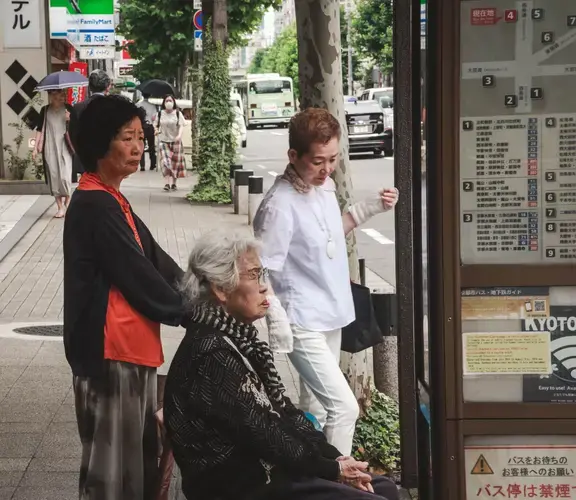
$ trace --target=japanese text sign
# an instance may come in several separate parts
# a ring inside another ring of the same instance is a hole
[[[576,446],[470,446],[465,449],[466,484],[467,500],[477,499],[500,498],[509,499],[572,498],[576,497]]]
[[[471,10],[471,24],[475,26],[482,25],[492,25],[497,23],[500,18],[497,17],[497,10],[494,8],[475,8]]]
[[[42,44],[40,14],[40,0],[4,0],[3,5],[4,27],[4,48],[41,48]],[[4,7],[7,3],[8,8]]]

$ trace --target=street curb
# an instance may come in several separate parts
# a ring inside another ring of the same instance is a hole
[[[32,227],[54,203],[54,198],[50,196],[40,195],[36,201],[25,213],[0,243],[0,261],[1,263],[4,259],[18,243],[28,232]]]

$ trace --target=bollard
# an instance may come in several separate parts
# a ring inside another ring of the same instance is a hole
[[[398,389],[398,347],[396,330],[397,318],[397,298],[396,294],[381,294],[373,293],[372,298],[374,310],[377,322],[383,335],[383,342],[373,347],[373,358],[374,382],[377,389],[388,396],[397,401],[399,396]]]
[[[231,164],[230,167],[229,171],[230,185],[230,195],[232,200],[234,200],[234,196],[235,190],[234,192],[235,178],[235,171],[237,170],[241,170],[243,169],[243,165],[237,164]]]
[[[236,170],[234,180],[235,184],[234,189],[234,213],[241,215],[248,215],[248,189],[249,179],[253,174],[254,172],[250,170]]]
[[[248,224],[252,225],[254,218],[261,203],[263,199],[263,177],[259,176],[251,176],[249,179],[248,194],[249,192],[248,213]]]

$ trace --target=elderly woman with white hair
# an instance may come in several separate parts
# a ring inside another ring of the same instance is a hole
[[[367,464],[341,455],[286,396],[268,344],[260,340],[254,322],[265,316],[269,306],[267,271],[261,264],[257,241],[218,234],[204,237],[198,241],[189,258],[189,268],[182,281],[182,290],[188,301],[189,321],[185,337],[174,358],[167,379],[164,404],[164,420],[175,458],[182,473],[183,491],[187,499],[218,500],[266,499],[307,500],[341,499],[346,500],[397,499],[396,486],[387,479],[366,474]]]

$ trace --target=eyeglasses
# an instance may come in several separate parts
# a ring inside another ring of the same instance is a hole
[[[269,274],[269,270],[266,268],[256,268],[244,273],[251,280],[257,280],[260,285],[268,284]]]

